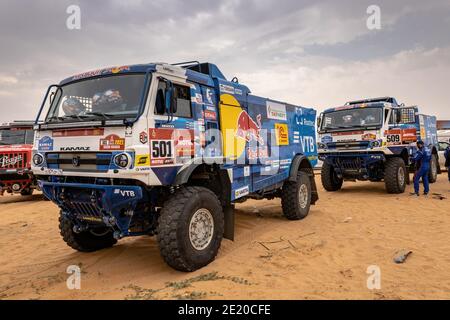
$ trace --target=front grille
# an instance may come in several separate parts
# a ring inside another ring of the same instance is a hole
[[[28,153],[26,152],[10,152],[6,153],[1,153],[0,156],[0,169],[2,170],[15,169],[26,169],[28,166]]]
[[[351,142],[340,142],[328,143],[328,145],[327,145],[329,149],[336,149],[355,150],[366,149],[370,146],[368,141],[353,141]]]
[[[359,158],[350,158],[346,159],[339,159],[336,161],[338,166],[344,171],[358,171],[362,168],[363,164],[361,159]]]
[[[46,157],[47,163],[51,168],[56,168],[65,170],[76,171],[107,171],[111,161],[111,153],[48,153]]]
[[[95,204],[91,203],[83,202],[72,202],[73,209],[79,219],[94,222],[102,222],[102,215],[100,211]]]

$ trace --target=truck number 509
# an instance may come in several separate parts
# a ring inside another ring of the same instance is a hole
[[[172,158],[173,156],[172,145],[172,141],[168,140],[153,140],[152,143],[152,157],[155,158]]]
[[[392,143],[399,144],[401,142],[400,139],[400,135],[398,134],[390,134],[392,135],[387,135],[386,139],[387,141],[387,143]]]

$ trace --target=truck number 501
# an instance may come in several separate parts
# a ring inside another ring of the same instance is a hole
[[[155,158],[171,158],[173,157],[172,146],[172,141],[168,140],[155,140],[153,141],[152,142],[152,157]]]

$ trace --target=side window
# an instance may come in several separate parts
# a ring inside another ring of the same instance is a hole
[[[190,87],[174,84],[174,93],[175,102],[177,105],[177,112],[173,114],[175,117],[192,118],[191,98],[190,91]],[[155,114],[166,115],[167,113],[165,109],[164,100],[164,96],[166,88],[166,82],[160,81],[158,85],[155,110]]]

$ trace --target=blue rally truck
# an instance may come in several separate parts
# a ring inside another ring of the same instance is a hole
[[[234,240],[234,204],[249,199],[264,199],[281,198],[283,213],[290,221],[304,218],[318,198],[313,172],[318,157],[315,136],[316,110],[255,96],[235,78],[228,82],[215,64],[193,62],[173,65],[161,63],[115,67],[83,73],[69,78],[49,87],[36,120],[36,133],[33,151],[33,170],[45,195],[60,207],[60,232],[65,242],[77,251],[89,252],[112,246],[121,238],[129,236],[156,235],[162,257],[173,268],[184,271],[193,271],[213,261],[218,251],[223,237]]]
[[[343,106],[326,110],[319,116],[318,123],[319,140],[318,145],[319,159],[323,161],[321,175],[323,187],[328,191],[336,191],[341,189],[344,180],[354,181],[358,180],[378,182],[384,180],[387,192],[396,194],[404,192],[406,185],[410,182],[409,172],[413,171],[414,167],[411,159],[417,151],[416,142],[421,139],[432,152],[431,168],[429,174],[430,182],[436,182],[439,170],[437,139],[436,117],[420,114],[417,106],[408,107],[397,103],[396,99],[391,97],[379,98],[348,102]]]

